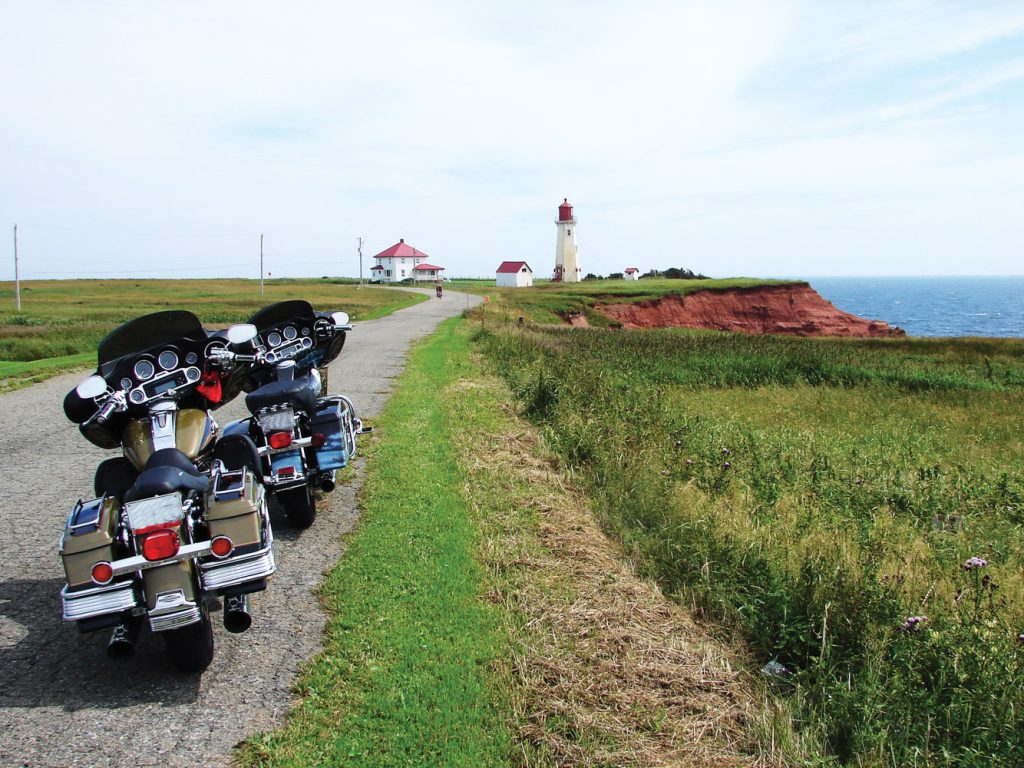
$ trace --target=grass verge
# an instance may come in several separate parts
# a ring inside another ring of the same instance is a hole
[[[282,731],[249,739],[238,755],[241,764],[261,766],[359,765],[484,766],[506,764],[511,748],[504,697],[508,687],[500,665],[503,643],[498,611],[482,599],[484,573],[474,559],[477,533],[469,518],[462,490],[465,481],[446,440],[440,403],[445,387],[465,370],[466,341],[454,335],[449,322],[430,344],[418,348],[378,424],[380,438],[367,449],[368,464],[361,501],[362,519],[339,564],[329,574],[321,590],[330,617],[323,651],[305,671],[297,691],[302,699]]]

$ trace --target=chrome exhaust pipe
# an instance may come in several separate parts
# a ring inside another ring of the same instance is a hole
[[[134,655],[141,624],[136,618],[115,626],[107,648],[108,657],[117,660],[128,660]]]
[[[320,480],[320,490],[326,493],[332,492],[336,488],[335,475],[335,470],[331,470],[328,474],[323,475]]]
[[[248,594],[226,596],[225,600],[223,621],[226,631],[233,633],[243,633],[251,627],[252,619],[249,609]]]

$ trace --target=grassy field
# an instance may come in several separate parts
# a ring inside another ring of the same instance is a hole
[[[549,442],[573,469],[609,529],[667,592],[737,630],[764,662],[775,660],[787,670],[772,676],[795,725],[820,756],[820,762],[867,766],[1024,764],[1024,545],[1024,341],[799,339],[671,330],[622,332],[592,329],[540,328],[494,322],[494,312],[480,329],[480,340]],[[527,296],[522,311],[529,312],[543,297]],[[512,304],[500,316],[516,314]]]
[[[22,311],[15,311],[13,283],[0,282],[0,360],[0,381],[8,380],[8,384],[37,379],[92,362],[98,342],[113,328],[143,314],[170,309],[186,309],[193,312],[210,328],[246,321],[256,310],[276,301],[298,298],[307,299],[316,309],[347,311],[355,321],[377,317],[424,299],[416,294],[369,287],[358,288],[349,281],[315,280],[267,280],[264,295],[260,297],[258,281],[237,279],[205,280],[90,280],[30,281],[22,284]]]

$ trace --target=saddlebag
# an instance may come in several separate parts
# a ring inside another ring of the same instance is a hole
[[[69,589],[73,590],[97,586],[92,580],[92,567],[99,562],[110,562],[114,560],[114,544],[119,504],[111,495],[86,501],[79,500],[75,505],[68,519],[61,542],[60,550]]]
[[[319,469],[323,472],[339,469],[347,466],[355,452],[355,423],[354,410],[350,401],[342,396],[332,396],[318,401],[316,413],[312,420],[312,432],[324,435],[324,442],[317,450],[317,460]]]
[[[211,539],[220,536],[227,536],[232,542],[236,550],[245,551],[253,545],[260,545],[262,521],[260,513],[263,496],[263,487],[246,467],[239,470],[216,474],[206,500],[206,517]]]

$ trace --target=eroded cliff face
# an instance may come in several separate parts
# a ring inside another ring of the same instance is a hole
[[[600,305],[595,308],[627,328],[681,327],[733,331],[755,334],[773,333],[807,336],[886,337],[904,336],[905,332],[882,321],[867,320],[838,309],[805,283],[722,290],[703,290],[684,296],[667,296],[657,300],[637,303]]]

